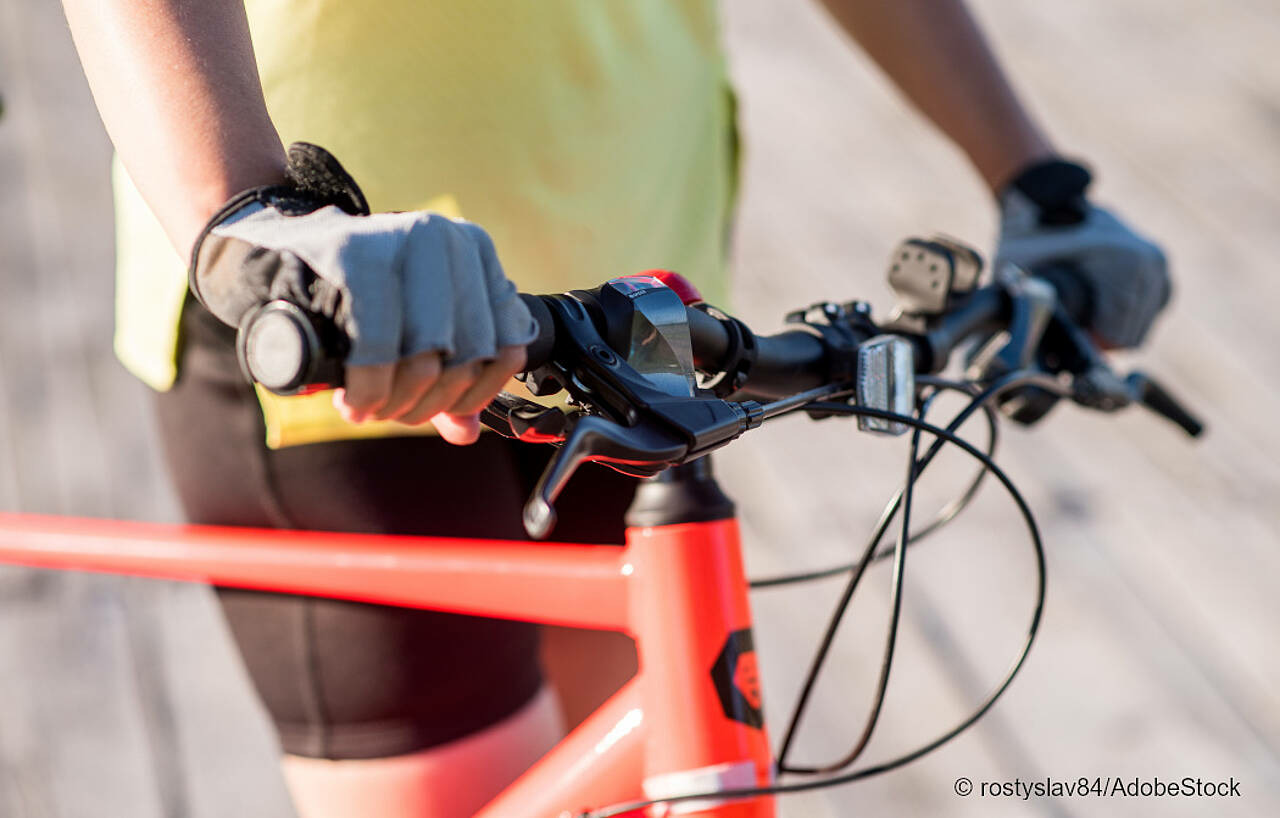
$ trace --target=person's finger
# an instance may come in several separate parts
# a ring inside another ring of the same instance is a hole
[[[457,415],[446,413],[440,413],[430,419],[442,438],[453,445],[469,445],[474,443],[478,440],[480,433],[480,422],[477,414]]]
[[[479,229],[469,223],[453,223],[448,235],[449,269],[451,274],[455,323],[453,339],[453,353],[460,360],[489,359],[496,351],[495,331],[485,276],[484,264],[476,238]]]
[[[480,373],[482,365],[478,360],[467,363],[446,367],[434,384],[415,404],[398,418],[399,422],[414,425],[428,422],[433,416],[449,409],[468,390]]]
[[[466,415],[477,413],[486,406],[510,379],[514,375],[523,370],[527,359],[526,348],[521,345],[500,348],[495,359],[487,364],[471,386],[448,410],[449,414]]]
[[[494,331],[494,345],[499,347],[528,342],[536,335],[537,327],[528,309],[521,300],[514,284],[506,278],[492,239],[482,228],[471,223],[462,224],[471,234],[482,261],[489,306],[492,316]]]
[[[345,385],[335,398],[335,403],[346,419],[353,422],[361,422],[382,407],[391,395],[394,376],[396,368],[396,364],[378,364],[361,366],[348,366],[345,371]]]
[[[376,419],[396,419],[416,405],[430,388],[434,385],[441,373],[443,364],[439,352],[424,352],[404,359],[398,362],[390,396],[386,401],[373,415]]]
[[[421,214],[410,233],[408,246],[401,257],[401,263],[397,270],[402,294],[401,309],[404,325],[400,345],[400,354],[407,357],[425,351],[446,349],[457,355],[453,340],[457,329],[455,318],[458,314],[455,305],[456,297],[449,268],[452,263],[449,234],[457,230],[448,219],[437,214]]]

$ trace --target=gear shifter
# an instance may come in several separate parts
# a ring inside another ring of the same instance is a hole
[[[526,506],[524,516],[525,529],[535,538],[545,538],[555,521],[554,502],[580,463],[599,462],[627,474],[643,477],[700,457],[760,423],[759,404],[729,402],[697,388],[686,307],[678,294],[655,276],[634,276],[614,280],[595,291],[580,291],[544,299],[555,326],[556,359],[534,374],[541,395],[552,385],[564,387],[581,409],[568,414],[505,393],[482,414],[482,422],[501,433],[527,441],[559,443],[560,448],[546,468]]]

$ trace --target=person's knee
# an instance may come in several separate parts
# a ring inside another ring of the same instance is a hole
[[[285,779],[300,818],[403,818],[464,818],[475,813],[557,743],[564,731],[558,702],[549,687],[545,687],[525,705],[501,721],[462,738],[418,752],[391,757],[354,760],[328,760],[286,755],[282,763]]]

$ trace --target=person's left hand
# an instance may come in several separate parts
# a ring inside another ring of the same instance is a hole
[[[1085,323],[1103,346],[1114,348],[1134,347],[1142,343],[1157,315],[1169,301],[1172,286],[1162,248],[1136,232],[1109,211],[1090,203],[1084,196],[1091,177],[1081,166],[1059,160],[1038,163],[1020,174],[1000,194],[1001,224],[995,264],[1013,263],[1034,275],[1038,268],[1052,267],[1057,274],[1075,275],[1087,286],[1089,303]]]

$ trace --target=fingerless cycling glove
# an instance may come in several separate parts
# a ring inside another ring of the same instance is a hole
[[[1083,321],[1101,340],[1113,347],[1132,347],[1141,343],[1172,292],[1165,256],[1157,245],[1140,235],[1107,210],[1090,203],[1085,194],[1092,177],[1082,166],[1057,159],[1035,164],[1018,175],[1000,195],[1001,221],[996,263],[1011,262],[1035,274],[1048,267],[1056,275],[1075,275],[1086,283],[1089,297]]]
[[[238,327],[257,305],[282,298],[334,322],[350,340],[349,365],[385,364],[426,351],[439,351],[449,364],[493,357],[499,347],[527,343],[537,333],[532,318],[500,265],[492,240],[480,226],[427,212],[372,213],[357,184],[331,155],[315,145],[296,143],[289,148],[288,184],[249,189],[230,200],[210,221],[193,247],[189,284],[198,299],[223,322]]]

